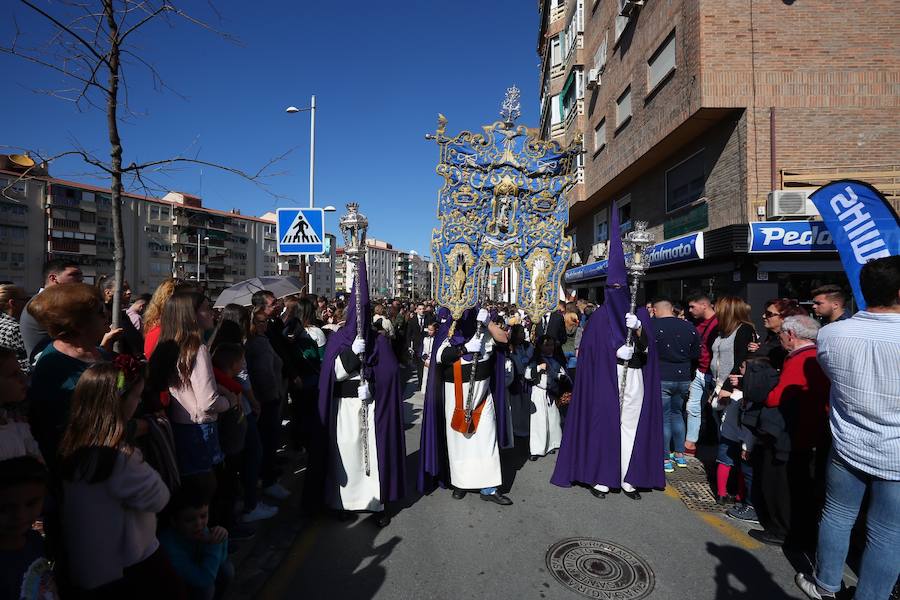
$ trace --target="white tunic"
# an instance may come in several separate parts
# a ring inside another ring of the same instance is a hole
[[[643,373],[641,369],[629,368],[626,383],[624,398],[620,405],[621,431],[621,472],[622,482],[626,488],[631,489],[625,478],[631,460],[638,423],[641,413],[644,398]],[[618,381],[621,381],[624,366],[617,364],[617,373]]]
[[[368,400],[368,439],[370,474],[366,477],[363,453],[363,437],[360,422],[360,410],[362,401],[356,396],[338,398],[333,404],[336,415],[336,432],[330,453],[331,459],[329,467],[336,489],[329,490],[327,494],[328,505],[333,509],[353,511],[382,511],[384,507],[381,501],[381,492],[378,467],[375,427],[375,398]],[[337,381],[360,380],[359,372],[347,373],[339,356],[334,368]]]
[[[549,452],[560,447],[562,438],[561,421],[559,410],[553,398],[548,395],[548,377],[554,377],[557,381],[565,376],[565,371],[554,361],[547,361],[547,370],[543,371],[537,383],[532,386],[530,402],[530,432],[529,436],[530,454],[534,456],[544,456]],[[529,366],[526,372],[526,378],[531,379],[533,375],[531,369],[536,367]]]
[[[464,434],[454,430],[450,427],[456,403],[454,382],[444,382],[444,403],[448,452],[451,484],[456,488],[466,490],[482,489],[501,485],[502,479],[493,399],[490,390],[490,379],[475,382],[473,410],[484,404],[478,427],[473,434]],[[490,360],[493,353],[493,339],[487,334],[481,361]],[[462,385],[463,403],[468,396],[469,381],[465,380]],[[440,358],[441,354],[449,345],[449,339],[441,345],[436,356]],[[472,362],[462,359],[464,365]]]

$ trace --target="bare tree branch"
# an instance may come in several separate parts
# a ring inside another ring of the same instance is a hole
[[[29,0],[20,0],[21,3],[27,6],[44,17],[52,23],[56,25],[60,30],[64,31],[76,39],[90,52],[99,60],[109,65],[108,58],[98,53],[91,44],[69,27],[62,23],[52,15],[42,9]]]

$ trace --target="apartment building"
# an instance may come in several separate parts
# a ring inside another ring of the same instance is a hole
[[[542,133],[565,143],[578,127],[584,136],[583,189],[570,196],[570,232],[575,238],[577,257],[565,277],[566,286],[595,299],[601,292],[609,210],[618,210],[624,233],[636,219],[648,221],[659,245],[642,293],[682,298],[688,290],[740,293],[757,307],[768,297],[785,296],[808,301],[810,289],[824,283],[847,283],[835,251],[819,233],[815,210],[807,199],[808,192],[832,179],[852,178],[870,181],[898,207],[900,167],[900,103],[896,75],[900,70],[900,45],[893,30],[894,1],[872,0],[861,5],[815,0],[800,2],[746,2],[742,0],[542,0],[539,51],[542,61]],[[761,224],[823,242],[770,246],[750,238]],[[583,83],[583,123],[566,111],[580,104],[561,101],[577,85],[579,68]],[[575,46],[570,41],[571,23],[575,24]]]
[[[125,249],[125,278],[136,293],[152,292],[166,277],[199,280],[213,297],[230,284],[261,274],[275,274],[275,222],[240,214],[237,210],[228,212],[205,208],[200,198],[180,192],[170,192],[160,199],[127,193],[123,195],[122,220]],[[99,276],[113,273],[113,243],[111,197],[108,189],[51,177],[46,169],[31,169],[26,177],[7,162],[0,165],[0,183],[6,191],[0,200],[0,214],[4,216],[0,229],[0,280],[12,280],[32,293],[42,286],[41,276],[42,264],[50,258],[70,258],[80,263],[87,283],[94,283]]]

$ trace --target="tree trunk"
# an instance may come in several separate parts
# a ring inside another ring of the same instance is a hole
[[[120,319],[122,311],[121,302],[124,280],[125,258],[125,249],[122,218],[122,148],[118,128],[117,116],[120,61],[120,45],[119,32],[112,0],[103,0],[103,8],[109,31],[110,47],[108,69],[107,123],[110,146],[111,168],[111,199],[114,246],[114,293],[112,307],[112,328],[121,326]]]

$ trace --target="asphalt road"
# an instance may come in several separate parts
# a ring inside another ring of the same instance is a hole
[[[758,599],[803,598],[793,583],[795,569],[780,549],[763,546],[745,534],[748,528],[720,515],[688,510],[673,488],[644,494],[639,502],[615,493],[600,501],[582,488],[561,489],[548,483],[556,456],[529,463],[525,445],[503,452],[504,486],[515,505],[503,507],[482,501],[477,494],[455,501],[446,489],[423,497],[414,492],[422,396],[415,393],[407,402],[408,497],[388,528],[378,529],[370,516],[362,516],[347,522],[325,517],[305,525],[285,558],[258,596],[264,599],[484,599],[573,599],[606,595],[583,596],[564,587],[548,570],[546,555],[551,545],[563,539],[581,537],[600,539],[625,547],[644,560],[652,572],[653,590],[644,599]],[[594,562],[591,568],[603,573],[603,567]],[[617,597],[625,599],[639,596],[626,594]]]

